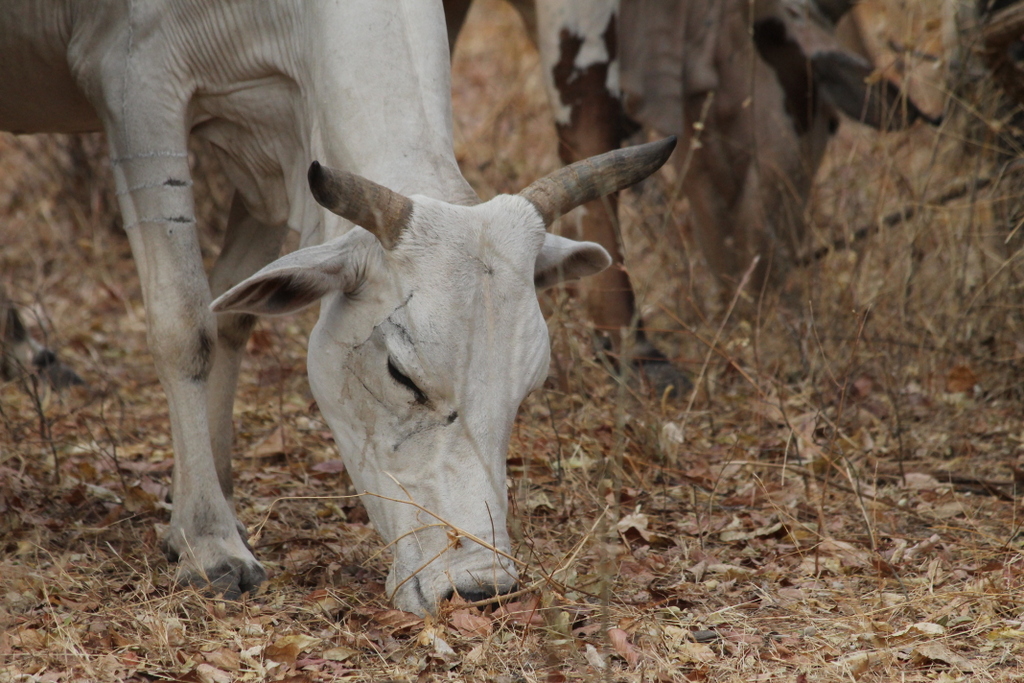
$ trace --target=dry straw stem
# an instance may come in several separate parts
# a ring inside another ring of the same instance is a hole
[[[688,233],[686,201],[673,201],[674,169],[621,199],[623,239],[645,322],[658,344],[701,377],[700,403],[676,403],[613,384],[593,355],[590,330],[574,296],[560,293],[549,320],[558,382],[526,399],[512,432],[509,457],[511,529],[527,592],[509,598],[518,608],[452,606],[430,626],[389,612],[384,587],[388,553],[371,530],[305,380],[305,340],[316,313],[259,323],[243,367],[235,422],[238,458],[235,493],[239,515],[261,537],[258,552],[274,576],[265,590],[241,603],[224,603],[173,588],[173,571],[158,551],[172,460],[165,401],[148,356],[138,282],[108,194],[67,188],[83,157],[69,138],[0,138],[0,267],[9,295],[30,311],[30,325],[93,387],[34,400],[15,383],[0,384],[0,681],[278,680],[667,681],[1017,681],[1024,675],[1024,572],[1016,501],[1024,430],[1024,280],[1021,261],[1024,184],[1006,162],[1021,153],[1021,110],[967,64],[954,72],[945,124],[882,136],[845,120],[829,148],[808,212],[817,248],[849,244],[792,271],[781,293],[766,296],[756,320],[726,311]],[[455,59],[453,87],[459,159],[480,192],[516,191],[557,167],[556,145],[535,56],[514,12],[488,0],[474,10]],[[215,257],[229,196],[208,155],[197,151],[195,175],[204,256]],[[641,656],[636,666],[607,640],[607,626],[620,627]],[[256,453],[263,437],[281,428],[281,454]],[[894,37],[910,65],[917,36]],[[451,649],[420,644],[427,627]],[[914,0],[899,7],[921,13],[935,4]],[[617,484],[601,484],[605,464],[612,464]],[[104,154],[90,138],[86,158]],[[886,226],[855,240],[864,226]]]

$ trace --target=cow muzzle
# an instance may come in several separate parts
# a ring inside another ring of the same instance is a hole
[[[400,549],[386,583],[387,593],[396,608],[418,614],[436,613],[440,604],[458,594],[466,602],[475,602],[507,594],[518,588],[518,575],[514,562],[505,554],[464,539],[460,539],[461,547],[448,549],[431,557],[403,557]]]

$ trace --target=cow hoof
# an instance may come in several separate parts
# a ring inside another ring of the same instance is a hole
[[[458,589],[457,593],[462,600],[469,603],[473,603],[487,600],[500,598],[500,596],[513,592],[519,587],[518,584],[514,584],[502,587],[494,586],[478,586],[471,588],[462,588]],[[452,599],[457,592],[453,589],[445,594],[441,600],[443,602]]]
[[[267,578],[266,571],[255,558],[248,542],[245,527],[237,524],[238,536],[216,537],[192,537],[192,542],[173,542],[190,536],[180,533],[169,532],[163,541],[163,549],[169,562],[179,562],[176,578],[176,585],[198,588],[209,596],[220,596],[229,600],[238,600],[243,593],[255,592]]]
[[[239,600],[243,593],[254,593],[267,579],[266,571],[258,562],[245,560],[240,558],[228,558],[215,566],[200,572],[192,570],[180,570],[176,581],[179,586],[197,588],[209,596],[234,601]]]

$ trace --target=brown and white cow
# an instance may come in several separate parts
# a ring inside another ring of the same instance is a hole
[[[541,56],[544,83],[552,106],[559,143],[558,152],[563,163],[569,164],[621,145],[630,124],[623,115],[619,84],[617,0],[509,0],[522,16],[528,32],[537,45]],[[584,205],[575,215],[577,237],[602,244],[616,265],[580,284],[589,316],[613,353],[621,351],[622,331],[637,326],[633,360],[662,388],[674,386],[677,391],[689,385],[688,379],[671,365],[665,355],[648,341],[642,323],[637,317],[634,291],[624,264],[623,247],[617,219],[617,194]],[[444,0],[450,43],[454,44],[472,0]]]
[[[777,284],[806,243],[805,209],[812,182],[828,141],[840,123],[839,112],[885,131],[903,127],[923,115],[895,84],[884,79],[872,85],[872,64],[838,43],[835,26],[855,3],[850,0],[620,0],[554,0],[511,0],[536,36],[558,131],[560,155],[565,163],[619,145],[626,131],[622,110],[645,127],[680,136],[684,142],[676,156],[679,164],[694,147],[681,188],[689,199],[697,240],[714,274],[730,289],[758,254],[761,258],[752,286]],[[614,332],[636,321],[633,289],[622,263],[622,250],[615,219],[615,201],[588,206],[579,218],[582,236],[605,246],[617,265],[590,281],[584,297],[597,328]],[[450,41],[465,12],[467,0],[448,0]],[[660,360],[665,358],[646,343],[640,326],[641,353]]]

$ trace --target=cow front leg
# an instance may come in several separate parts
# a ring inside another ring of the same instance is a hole
[[[614,261],[611,267],[581,282],[584,301],[588,313],[599,333],[609,341],[613,352],[620,353],[624,330],[634,329],[638,339],[643,339],[644,333],[637,318],[634,291],[624,264],[624,251],[617,220],[618,198],[617,193],[584,205],[575,215],[578,225],[578,238],[602,244]],[[618,148],[620,139],[615,121],[619,118],[618,104],[609,97],[600,97],[573,109],[573,120],[568,123],[558,123],[559,155],[564,164],[568,164]]]
[[[248,338],[256,322],[256,317],[250,314],[222,313],[216,316],[217,323],[216,350],[208,384],[208,404],[207,411],[210,428],[212,450],[221,489],[228,502],[233,501],[232,467],[231,461],[234,436],[233,423],[233,407],[240,365]],[[210,275],[210,286],[214,299],[278,257],[287,232],[287,225],[270,226],[251,217],[236,192],[229,216],[224,245]]]
[[[538,0],[535,7],[537,38],[549,97],[555,114],[561,160],[567,164],[620,147],[622,137],[622,112],[617,85],[616,15],[619,3],[615,0],[581,3],[574,0]],[[608,338],[615,352],[620,350],[622,331],[635,325],[635,304],[632,286],[624,267],[623,250],[617,224],[617,195],[611,195],[585,205],[576,213],[581,238],[602,244],[612,257],[614,266],[589,279],[582,287],[586,307],[598,330]],[[516,3],[521,13],[530,6]]]
[[[443,4],[450,52],[453,55],[458,36],[464,23],[471,5],[472,0],[443,0]]]
[[[179,561],[176,580],[183,584],[208,586],[232,599],[257,587],[267,576],[255,559],[229,500],[220,486],[212,450],[207,410],[209,381],[217,346],[215,319],[208,307],[212,297],[203,268],[195,227],[194,206],[183,125],[168,122],[158,131],[128,136],[122,126],[108,126],[119,201],[140,280],[147,313],[147,338],[160,380],[167,396],[175,461],[173,477],[174,505],[164,545],[170,559]],[[180,131],[175,140],[167,140],[166,131]]]
[[[536,0],[537,37],[549,98],[555,113],[561,160],[567,164],[620,147],[625,134],[625,119],[618,87],[617,40],[618,0],[601,0],[585,3],[574,0]],[[590,317],[616,356],[621,354],[626,331],[633,331],[633,362],[642,370],[659,393],[671,387],[678,395],[691,387],[688,378],[669,363],[665,355],[647,340],[643,324],[637,313],[634,291],[624,263],[623,245],[617,219],[617,195],[585,204],[577,215],[580,238],[601,244],[613,258],[613,266],[586,280],[582,286],[584,302]]]

